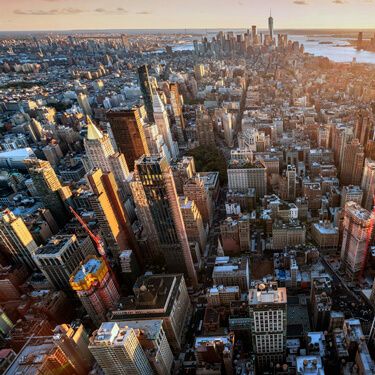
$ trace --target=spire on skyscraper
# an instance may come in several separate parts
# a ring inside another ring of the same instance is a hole
[[[87,139],[90,140],[95,140],[103,138],[103,134],[95,125],[92,121],[90,117],[91,116],[86,116],[87,128]]]

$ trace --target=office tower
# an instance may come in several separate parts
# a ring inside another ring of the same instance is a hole
[[[87,119],[88,124],[87,129],[87,135],[84,140],[84,144],[88,165],[85,167],[87,172],[94,168],[100,168],[105,172],[112,172],[119,188],[124,189],[124,185],[126,182],[129,172],[124,155],[124,154],[115,152],[110,138],[107,134],[104,135],[93,123],[89,117]]]
[[[138,340],[141,346],[144,350],[147,358],[153,370],[155,375],[163,375],[170,374],[174,358],[163,327],[163,320],[156,319],[154,320],[150,320],[134,321],[130,320],[114,323],[105,323],[108,324],[117,324],[122,330],[126,327],[129,329],[133,329]]]
[[[215,146],[214,126],[212,117],[209,113],[203,106],[199,106],[196,111],[196,123],[197,139],[200,146],[206,147]]]
[[[344,148],[347,143],[348,142],[353,138],[353,134],[351,130],[343,125],[337,125],[332,127],[332,149],[334,153],[334,158],[336,165],[340,166]]]
[[[111,172],[103,173],[101,169],[96,169],[87,175],[87,179],[91,188],[93,195],[89,198],[97,219],[100,225],[101,232],[106,243],[113,255],[116,261],[118,261],[118,257],[121,251],[129,248],[135,251],[138,257],[138,246],[133,232],[130,223],[127,212],[123,206],[118,192],[118,188],[113,175]]]
[[[228,188],[234,192],[239,192],[246,193],[249,188],[255,188],[256,196],[261,199],[267,192],[267,170],[265,165],[263,161],[259,160],[252,162],[234,160],[230,162],[227,172],[228,176]]]
[[[224,113],[222,117],[222,121],[224,130],[224,136],[226,143],[228,146],[229,147],[233,147],[234,143],[233,141],[234,135],[234,127],[232,115],[229,113]]]
[[[150,155],[157,155],[164,156],[169,162],[172,158],[168,146],[164,140],[163,136],[160,132],[156,124],[152,123],[148,123],[144,125],[144,132],[149,151]]]
[[[194,176],[186,181],[186,182],[183,186],[183,193],[189,200],[194,201],[202,217],[204,224],[207,225],[207,224],[211,225],[213,218],[213,203],[211,195],[207,191],[205,187],[203,179],[199,178],[198,176]]]
[[[104,372],[105,375],[154,375],[153,371],[145,353],[137,337],[135,330],[126,326],[122,327],[120,324],[107,322],[102,324],[98,330],[94,332],[90,340],[89,349],[93,355],[96,361]]]
[[[252,29],[251,27],[252,32],[251,37],[252,35],[252,44],[255,45],[257,44],[257,29],[256,25],[252,25]]]
[[[133,296],[121,300],[121,305],[115,310],[110,311],[110,321],[147,321],[157,319],[163,320],[163,327],[170,345],[175,355],[179,353],[183,344],[184,328],[190,319],[192,307],[184,278],[182,274],[168,274],[164,275],[145,275],[139,278],[133,287]]]
[[[76,235],[57,235],[51,238],[46,245],[38,247],[33,256],[35,262],[43,274],[54,289],[70,292],[71,290],[69,283],[70,276],[84,258],[85,257],[79,245],[79,242]]]
[[[152,95],[153,101],[153,110],[154,120],[158,128],[159,132],[163,137],[164,141],[168,147],[170,155],[171,155],[172,159],[176,160],[178,156],[178,145],[173,141],[172,136],[170,129],[170,125],[168,115],[158,93]]]
[[[194,346],[195,354],[197,362],[197,374],[204,373],[206,372],[208,367],[212,369],[212,373],[218,373],[228,375],[233,375],[233,363],[234,335],[232,334],[210,337],[198,337],[195,339]]]
[[[216,257],[215,264],[212,275],[213,282],[215,285],[232,286],[239,286],[242,292],[247,292],[249,288],[250,277],[249,262],[248,257],[243,257],[237,258],[226,256]]]
[[[374,121],[373,116],[370,110],[362,109],[358,111],[357,116],[356,122],[354,130],[354,137],[359,140],[362,146],[366,147],[368,140],[373,140],[374,136]]]
[[[45,161],[37,159],[25,159],[24,162],[32,179],[33,184],[41,199],[45,208],[48,208],[51,212],[54,218],[60,226],[66,223],[67,215],[67,211],[63,202],[64,196],[62,186],[55,172],[48,161]]]
[[[83,93],[79,93],[77,96],[78,103],[84,114],[88,116],[92,116],[92,111],[87,95]]]
[[[182,214],[189,243],[190,242],[197,242],[199,245],[202,254],[205,249],[207,239],[207,235],[204,226],[203,222],[202,217],[194,201],[192,201],[185,197],[180,197],[180,207]]]
[[[148,69],[147,65],[143,65],[138,68],[138,74],[141,92],[142,94],[149,122],[154,122],[153,107],[153,90],[154,92],[149,76]]]
[[[115,308],[120,297],[116,283],[110,270],[106,262],[101,258],[94,256],[90,256],[81,262],[78,268],[72,273],[69,281],[72,289],[76,291],[77,295],[93,322],[97,325],[106,320],[106,314],[109,309]]]
[[[363,195],[362,206],[369,211],[372,211],[374,205],[375,193],[375,161],[367,158],[365,161],[361,185],[363,191]]]
[[[90,371],[94,360],[91,353],[88,349],[89,339],[88,335],[82,323],[78,321],[71,324],[63,324],[56,326],[53,332],[53,341],[58,348],[64,353],[75,372],[80,375],[85,375]]]
[[[348,185],[360,185],[361,181],[364,161],[364,147],[360,144],[358,139],[354,139],[349,143],[344,146],[342,159],[340,165],[340,182],[343,186]]]
[[[182,142],[183,142],[184,138],[183,130],[185,129],[185,121],[183,115],[182,105],[182,101],[181,96],[179,90],[179,84],[177,83],[170,83],[170,93],[171,97],[170,99],[172,107],[172,109],[178,133],[178,140]]]
[[[269,35],[271,39],[272,41],[274,37],[274,20],[271,13],[270,12],[270,18],[269,16],[268,20]]]
[[[107,113],[107,117],[110,123],[114,138],[120,152],[124,154],[128,168],[132,171],[134,168],[134,161],[145,154],[149,154],[149,150],[147,144],[142,123],[138,108],[134,108],[129,110],[124,109],[112,110]]]
[[[260,371],[271,363],[282,363],[285,354],[286,342],[287,318],[287,297],[286,288],[282,288],[278,287],[277,282],[270,282],[266,284],[262,283],[257,284],[255,288],[250,289],[249,294],[249,311],[251,323],[251,332],[253,348],[256,356],[257,367]]]
[[[287,168],[286,172],[287,188],[287,200],[292,201],[294,201],[296,197],[296,169],[294,165],[288,165]]]
[[[61,158],[64,156],[58,143],[52,143],[52,142],[45,147],[44,146],[42,150],[48,162],[54,167],[56,167],[59,163]]]
[[[194,66],[194,72],[196,80],[199,81],[204,77],[205,73],[205,68],[203,64],[198,64]]]
[[[197,280],[195,271],[191,255],[185,227],[174,182],[172,171],[166,159],[158,156],[144,156],[136,161],[135,166],[134,178],[131,185],[138,216],[149,238],[155,245],[161,253],[164,258],[168,268],[172,272],[183,272],[189,279],[191,284],[196,284]]]
[[[339,206],[344,207],[347,202],[354,202],[360,205],[361,205],[363,196],[363,193],[362,189],[358,186],[349,185],[347,186],[343,186],[342,190],[341,191],[341,202]]]
[[[372,213],[362,207],[354,202],[347,202],[344,209],[343,231],[343,235],[341,251],[341,256],[342,268],[352,280],[356,279],[360,276],[366,265],[368,254],[368,248],[371,240],[374,217]]]
[[[10,257],[12,262],[26,265],[28,268],[35,269],[35,264],[32,257],[37,248],[37,245],[21,217],[17,217],[11,210],[6,210],[0,213],[0,251]]]
[[[41,140],[41,139],[43,135],[43,130],[42,126],[39,121],[35,120],[37,119],[32,118],[28,124],[27,123],[26,128],[32,139],[34,143],[36,143]]]
[[[220,234],[223,247],[225,254],[230,255],[236,255],[250,250],[250,215],[240,215],[236,221],[229,215],[220,225]]]

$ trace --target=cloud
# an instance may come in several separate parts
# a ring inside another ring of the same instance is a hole
[[[121,7],[119,7],[115,9],[99,8],[94,9],[94,12],[102,14],[114,15],[125,14],[129,13],[127,10]]]
[[[82,9],[76,8],[59,8],[61,9],[40,10],[28,10],[18,9],[14,10],[14,14],[21,15],[41,16],[62,15],[71,15],[83,13],[86,12]]]
[[[297,5],[308,5],[308,2],[305,0],[294,0],[293,3]]]
[[[140,12],[136,12],[136,14],[141,15],[149,15],[153,13],[149,11],[138,11]]]
[[[335,4],[339,4],[339,5],[347,3],[343,0],[333,0],[332,2]]]

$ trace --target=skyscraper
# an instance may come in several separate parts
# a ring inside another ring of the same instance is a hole
[[[106,320],[106,314],[110,308],[115,308],[120,297],[116,283],[106,263],[101,258],[94,256],[90,256],[81,262],[79,266],[72,274],[70,278],[70,286],[77,294],[81,302],[94,323],[97,325]]]
[[[38,248],[35,252],[33,257],[37,265],[51,285],[58,290],[71,291],[69,283],[70,276],[84,258],[85,256],[83,253],[76,235],[56,235],[49,240],[47,244]]]
[[[87,175],[87,178],[93,194],[90,198],[91,204],[94,210],[101,229],[102,234],[105,241],[112,253],[116,261],[119,261],[118,257],[121,251],[127,249],[132,249],[138,257],[138,246],[133,233],[127,213],[122,204],[120,198],[117,185],[114,178],[113,174],[110,172],[103,173],[101,169],[96,169]]]
[[[133,328],[126,327],[120,327],[120,324],[109,322],[101,324],[99,330],[95,331],[93,335],[90,339],[89,349],[99,365],[106,375],[126,375],[130,374],[139,375],[152,375],[154,374],[146,355],[139,341]]]
[[[274,20],[270,11],[270,17],[268,19],[269,34],[271,39],[272,41],[274,37]]]
[[[344,212],[343,231],[343,235],[341,251],[341,263],[342,268],[353,281],[359,277],[366,266],[369,245],[373,227],[374,215],[370,212],[354,202],[348,202],[345,206]]]
[[[369,211],[372,211],[374,205],[375,193],[375,161],[366,158],[365,162],[362,179],[361,186],[362,191],[363,189],[363,195],[362,206]]]
[[[149,150],[147,145],[142,122],[140,117],[138,108],[134,108],[129,110],[125,109],[112,110],[107,113],[107,117],[110,123],[115,140],[120,152],[124,154],[128,168],[132,171],[134,168],[134,162],[140,157],[145,154],[149,154]]]
[[[256,357],[257,366],[260,371],[271,363],[282,363],[285,354],[286,344],[287,316],[287,295],[286,288],[279,288],[276,282],[269,282],[268,284],[260,283],[254,288],[249,290],[249,311],[251,323],[251,332],[253,347]]]
[[[196,109],[196,123],[197,139],[200,146],[215,146],[214,126],[212,117],[211,116],[206,109],[204,109],[202,105]]]
[[[360,186],[361,182],[364,160],[365,159],[364,150],[358,139],[354,139],[349,143],[344,146],[343,153],[340,165],[340,183],[345,186],[346,185],[353,185]]]
[[[10,210],[6,210],[0,213],[0,251],[3,252],[9,256],[13,262],[23,264],[34,270],[35,264],[32,257],[37,248],[37,246],[30,232],[26,226],[22,218],[16,216]]]
[[[160,133],[163,137],[164,141],[168,147],[170,155],[171,155],[172,159],[176,160],[178,155],[178,148],[177,143],[173,141],[170,126],[168,115],[158,93],[154,93],[153,96],[153,109],[154,119]]]
[[[185,128],[185,121],[183,116],[181,94],[180,96],[179,87],[178,83],[170,83],[170,87],[169,85],[171,97],[170,99],[176,127],[177,129],[178,141],[183,142],[184,140],[184,135],[183,131]]]
[[[62,186],[55,172],[48,161],[44,161],[35,158],[25,159],[24,162],[32,179],[33,184],[41,199],[44,206],[50,210],[54,218],[60,226],[66,222],[67,212],[63,202],[64,196]]]
[[[287,168],[286,172],[287,186],[287,200],[292,201],[294,201],[296,197],[296,169],[294,165],[288,165]]]
[[[183,193],[189,200],[194,201],[200,213],[205,224],[211,224],[213,217],[213,203],[211,195],[207,192],[204,183],[203,179],[199,178],[199,176],[194,176],[189,179],[186,182],[183,186]]]
[[[146,110],[148,119],[150,122],[154,122],[153,107],[153,89],[150,80],[147,65],[143,65],[138,68],[138,75],[142,94]]]
[[[128,166],[127,166],[124,154],[115,152],[112,145],[110,137],[106,134],[103,134],[93,123],[89,117],[87,118],[88,124],[87,131],[87,135],[84,141],[84,145],[86,153],[87,161],[86,171],[89,171],[93,168],[100,168],[105,172],[112,172],[119,188],[123,188],[126,180],[129,174]]]
[[[144,156],[136,161],[134,179],[131,183],[131,188],[133,193],[138,215],[149,238],[160,252],[164,258],[170,272],[179,272],[183,271],[192,284],[197,284],[197,279],[191,255],[187,236],[171,169],[166,159],[156,156]]]

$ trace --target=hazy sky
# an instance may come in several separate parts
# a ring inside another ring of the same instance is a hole
[[[140,28],[243,28],[255,23],[260,28],[266,27],[270,7],[275,20],[275,28],[375,28],[375,0],[0,0],[0,30],[36,30]]]

